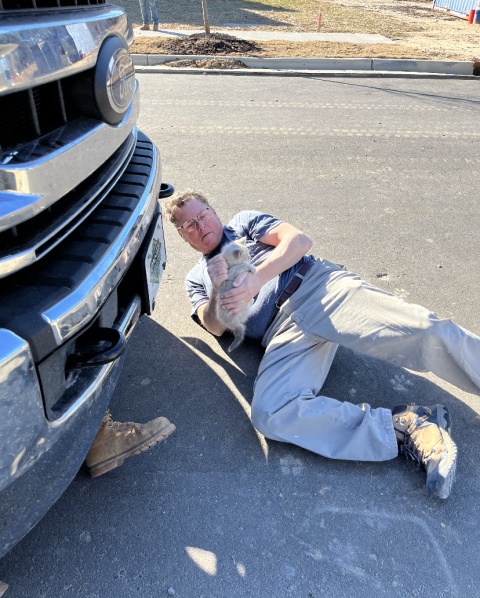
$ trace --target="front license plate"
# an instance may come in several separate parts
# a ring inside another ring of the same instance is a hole
[[[155,300],[163,273],[166,260],[166,254],[165,250],[163,228],[161,214],[159,214],[155,223],[150,229],[153,233],[145,251],[144,258],[144,274],[145,278],[144,283],[145,289],[146,313],[151,314],[155,307]]]

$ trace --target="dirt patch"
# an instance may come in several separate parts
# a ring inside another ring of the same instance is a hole
[[[361,0],[341,0],[341,4],[348,10],[361,11],[366,9],[369,13],[382,16],[390,31],[387,35],[390,39],[423,51],[428,59],[453,60],[476,60],[480,55],[480,25],[469,25],[467,20],[433,8],[430,0]]]
[[[167,54],[180,55],[226,55],[231,54],[248,55],[261,50],[256,44],[250,41],[244,40],[224,34],[213,34],[208,37],[198,34],[194,34],[180,38],[168,38],[161,43],[162,50]]]

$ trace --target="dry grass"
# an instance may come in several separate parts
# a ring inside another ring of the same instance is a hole
[[[316,31],[318,13],[322,13],[321,32],[382,34],[397,43],[388,45],[371,44],[367,45],[318,42],[293,43],[289,42],[257,42],[261,49],[261,56],[348,57],[416,58],[431,59],[474,60],[480,58],[480,25],[470,25],[464,20],[432,9],[430,0],[309,0],[264,0],[260,3],[253,0],[208,0],[209,19],[212,30],[227,29],[226,24],[233,23],[260,30]],[[162,29],[198,29],[204,27],[200,0],[177,0],[173,3],[165,3],[157,0]],[[161,43],[156,44],[153,40],[138,39],[133,48],[134,53],[162,53]],[[115,0],[127,9],[133,22],[138,25],[141,21],[138,0]],[[235,28],[229,32],[235,36]]]
[[[260,48],[260,51],[242,52],[230,52],[228,55],[268,57],[314,57],[345,58],[349,57],[415,59],[425,59],[429,56],[420,50],[401,45],[381,44],[361,44],[326,42],[317,42],[255,41],[256,45]],[[146,54],[171,54],[168,50],[164,49],[165,40],[145,37],[136,40],[132,52]]]

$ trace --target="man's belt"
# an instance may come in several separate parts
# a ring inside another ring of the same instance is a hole
[[[303,281],[306,274],[312,268],[315,263],[315,260],[311,260],[302,264],[302,265],[289,282],[285,288],[280,295],[275,304],[277,309],[281,307],[293,294],[299,287]]]

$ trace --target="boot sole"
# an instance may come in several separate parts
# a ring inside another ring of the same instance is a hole
[[[442,500],[448,498],[454,482],[456,470],[457,449],[456,445],[446,430],[440,428],[445,449],[441,459],[437,465],[431,472],[427,472],[427,490],[432,494]]]
[[[431,410],[431,414],[427,420],[436,424],[440,428],[447,431],[448,434],[451,434],[451,419],[450,414],[448,408],[443,405],[435,405],[427,408]]]
[[[95,478],[122,465],[127,458],[145,451],[151,448],[160,442],[164,440],[175,431],[176,427],[175,425],[170,423],[167,427],[143,442],[123,453],[94,465],[88,468],[91,477]]]

